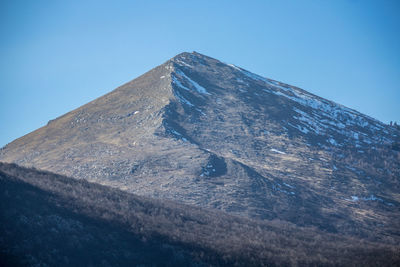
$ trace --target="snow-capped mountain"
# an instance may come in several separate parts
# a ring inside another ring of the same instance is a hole
[[[349,108],[314,95],[299,88],[259,76],[239,67],[194,52],[180,54],[134,80],[95,100],[50,122],[45,126],[7,145],[0,153],[0,160],[51,171],[108,185],[141,195],[171,199],[205,207],[218,209],[252,218],[285,220],[302,226],[315,226],[326,231],[347,233],[381,238],[387,231],[398,237],[400,197],[399,189],[400,157],[395,145],[399,141],[400,129],[385,124]]]

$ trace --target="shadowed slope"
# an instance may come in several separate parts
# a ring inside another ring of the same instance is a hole
[[[207,210],[167,201],[160,201],[134,195],[118,190],[54,174],[0,163],[0,221],[0,254],[2,262],[12,265],[19,263],[26,265],[46,264],[59,266],[86,265],[107,266],[111,265],[130,266],[139,264],[163,266],[175,266],[179,265],[198,266],[209,265],[238,266],[333,265],[391,266],[400,263],[398,247],[363,241],[338,235],[322,233],[315,229],[299,228],[282,222],[258,221],[237,217],[213,210]]]

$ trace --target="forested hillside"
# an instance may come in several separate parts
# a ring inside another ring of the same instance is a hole
[[[134,265],[185,266],[245,266],[320,265],[391,266],[400,264],[399,245],[369,242],[336,234],[328,234],[313,228],[300,228],[281,221],[258,221],[230,215],[220,211],[203,209],[168,201],[162,201],[134,195],[123,191],[47,172],[24,168],[11,164],[0,163],[0,244],[2,265],[9,266],[27,265],[56,266],[130,266]]]

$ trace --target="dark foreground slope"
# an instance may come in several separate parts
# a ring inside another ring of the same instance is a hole
[[[167,265],[173,266],[234,265],[260,266],[267,265],[356,265],[390,266],[400,264],[399,248],[395,246],[368,242],[338,235],[322,233],[317,230],[296,227],[276,221],[256,221],[229,215],[219,211],[205,210],[172,202],[155,200],[137,196],[115,189],[46,172],[23,168],[13,164],[0,163],[0,244],[2,265],[98,266]]]

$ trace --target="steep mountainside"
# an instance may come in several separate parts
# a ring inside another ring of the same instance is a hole
[[[392,245],[368,242],[335,234],[327,234],[314,229],[300,228],[283,222],[258,221],[232,216],[220,211],[201,209],[168,201],[162,201],[133,195],[120,190],[107,187],[46,172],[22,168],[12,164],[0,164],[0,266],[200,266],[296,266],[300,265],[329,266],[347,265],[352,266],[393,266],[400,263],[399,248]]]
[[[399,129],[389,126],[356,111],[311,94],[301,89],[258,76],[240,68],[194,52],[181,54],[132,81],[97,99],[48,123],[48,125],[14,141],[1,150],[0,160],[38,168],[111,186],[141,195],[177,200],[185,203],[215,208],[251,218],[287,220],[301,226],[315,226],[326,231],[345,233],[375,239],[389,238],[400,239],[400,152],[394,149],[400,137]]]

